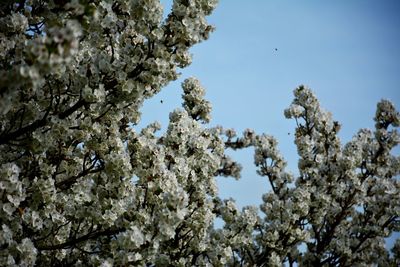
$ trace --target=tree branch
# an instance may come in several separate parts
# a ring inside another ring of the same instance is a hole
[[[97,231],[89,233],[78,238],[68,240],[67,242],[55,245],[46,245],[40,246],[42,245],[36,245],[36,248],[40,250],[53,250],[64,249],[72,247],[82,242],[94,239],[96,239],[102,236],[108,236],[117,234],[126,230],[123,228],[118,228],[114,229],[109,229],[102,231]]]

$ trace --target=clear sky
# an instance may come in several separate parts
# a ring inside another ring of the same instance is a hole
[[[182,70],[181,78],[164,89],[159,95],[147,101],[142,110],[143,118],[140,127],[156,120],[161,122],[164,129],[167,125],[169,112],[181,105],[181,92],[180,84],[185,77],[196,76],[207,90],[206,98],[212,103],[213,108],[211,124],[235,128],[239,133],[249,127],[260,133],[264,132],[275,136],[279,142],[279,148],[288,162],[288,169],[297,174],[297,155],[293,140],[295,122],[284,118],[283,111],[292,101],[294,88],[301,84],[309,86],[315,93],[325,109],[332,112],[334,119],[339,121],[342,125],[340,136],[343,142],[347,142],[361,128],[373,128],[373,119],[377,102],[383,98],[391,100],[400,110],[400,0],[339,0],[333,1],[307,0],[251,0],[247,1],[233,0],[220,0],[220,4],[208,20],[217,28],[209,40],[192,48],[193,62],[190,67]],[[262,194],[269,190],[266,180],[255,173],[252,148],[241,152],[229,153],[243,165],[242,179],[238,181],[228,178],[218,178],[219,189],[222,197],[233,197],[239,206],[260,205]],[[162,1],[166,6],[166,11],[170,9],[171,1]]]

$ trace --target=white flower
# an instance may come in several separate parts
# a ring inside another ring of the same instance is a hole
[[[2,229],[0,233],[0,245],[7,244],[11,243],[13,236],[13,234],[11,230],[7,225],[3,224],[2,227]]]
[[[16,247],[20,254],[21,260],[21,265],[30,266],[34,265],[35,261],[36,261],[37,251],[32,241],[28,238],[24,238],[21,242],[21,243],[16,246],[18,247]]]
[[[107,260],[106,260],[102,263],[101,263],[100,267],[112,267],[113,265],[111,261]]]
[[[28,28],[28,20],[23,14],[17,13],[12,13],[11,16],[11,20],[12,26],[17,33],[24,33]]]
[[[291,104],[289,108],[284,111],[285,116],[286,118],[290,118],[295,117],[293,118],[298,118],[302,116],[304,111],[304,108],[299,105],[295,104]]]

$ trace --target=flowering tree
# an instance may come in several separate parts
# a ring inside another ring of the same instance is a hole
[[[299,155],[299,176],[295,177],[284,169],[286,164],[277,149],[277,142],[273,137],[247,130],[238,138],[232,129],[204,125],[210,120],[211,104],[204,99],[204,90],[196,79],[190,78],[183,82],[183,108],[171,112],[167,131],[159,135],[160,126],[155,122],[138,132],[135,127],[139,120],[141,104],[178,76],[178,69],[190,65],[189,47],[208,38],[213,29],[204,18],[215,8],[216,0],[175,0],[170,13],[164,18],[162,5],[157,0],[50,0],[7,0],[0,3],[0,265],[13,266],[191,266],[279,266],[285,263],[290,265],[343,266],[378,264],[383,266],[400,264],[400,241],[396,243],[390,255],[385,249],[384,238],[400,228],[400,183],[396,178],[400,170],[400,158],[390,153],[400,140],[396,129],[400,122],[400,115],[389,101],[381,101],[377,106],[375,131],[361,129],[348,144],[342,146],[337,136],[340,126],[320,107],[316,98],[310,90],[302,86],[296,88],[294,101],[285,112],[286,117],[295,119],[297,124],[295,140]],[[233,200],[219,199],[215,179],[218,175],[240,177],[240,165],[226,155],[225,149],[239,149],[251,146],[255,149],[255,163],[261,176],[266,176],[272,191],[263,196],[262,217],[254,206],[238,210]],[[213,227],[216,218],[221,218],[225,224],[219,230]]]

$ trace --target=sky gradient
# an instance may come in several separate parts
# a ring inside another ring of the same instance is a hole
[[[156,120],[161,122],[164,130],[167,125],[169,112],[181,105],[181,89],[180,84],[185,78],[196,76],[207,90],[206,98],[212,103],[213,108],[211,125],[221,125],[227,128],[235,128],[238,133],[249,127],[260,133],[266,133],[275,136],[279,142],[279,148],[288,162],[288,169],[296,175],[297,171],[297,155],[293,137],[295,122],[284,118],[283,110],[290,105],[293,98],[292,90],[300,84],[307,85],[314,91],[322,106],[333,114],[333,118],[343,125],[339,136],[344,144],[361,128],[373,128],[376,103],[382,98],[391,100],[399,110],[400,103],[400,1],[392,0],[380,1],[376,0],[328,1],[307,0],[295,1],[283,0],[257,1],[221,0],[217,8],[208,20],[217,28],[209,40],[192,48],[193,62],[191,66],[183,70],[180,79],[167,87],[157,96],[146,102],[142,110],[143,118],[138,128]],[[255,173],[252,148],[229,154],[243,165],[242,179],[238,181],[228,178],[218,178],[220,194],[223,198],[233,197],[239,206],[261,204],[261,195],[269,190],[266,180]],[[162,1],[165,5],[166,12],[170,9],[171,1]]]

